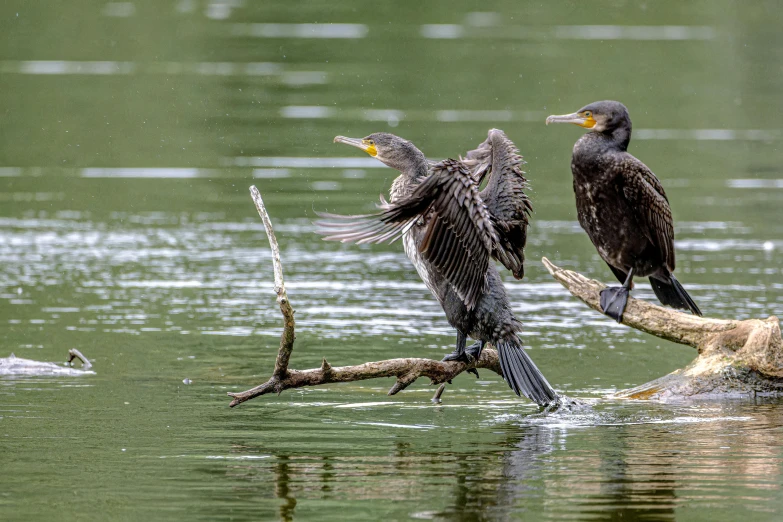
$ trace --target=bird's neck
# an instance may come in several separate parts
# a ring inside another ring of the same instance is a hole
[[[426,159],[423,155],[412,162],[403,169],[400,170],[401,175],[396,178],[392,184],[390,191],[390,197],[392,201],[405,197],[411,194],[415,188],[427,175],[429,170],[429,166]]]
[[[630,140],[630,129],[626,128],[617,128],[610,132],[590,132],[583,135],[577,142],[575,147],[575,151],[586,152],[591,155],[597,154],[610,151],[627,151]]]
[[[613,143],[615,147],[624,152],[627,151],[628,146],[630,142],[631,136],[631,129],[627,127],[623,126],[615,129],[609,134],[611,142]]]

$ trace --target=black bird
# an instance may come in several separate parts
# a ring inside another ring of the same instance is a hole
[[[460,360],[469,364],[478,359],[485,344],[491,342],[498,350],[503,377],[516,394],[523,394],[540,405],[550,404],[559,397],[526,353],[517,334],[523,326],[513,313],[502,281],[491,257],[501,262],[519,278],[523,275],[524,247],[530,203],[523,191],[526,181],[521,170],[522,157],[502,131],[493,129],[479,148],[468,153],[465,162],[449,159],[434,163],[409,141],[388,133],[374,133],[363,139],[336,137],[334,141],[357,147],[399,172],[390,189],[391,202],[381,201],[379,213],[356,216],[318,214],[327,220],[317,221],[318,231],[328,240],[362,243],[376,243],[401,239],[406,253],[426,285],[440,303],[450,324],[457,330],[456,350],[443,360]],[[479,183],[488,174],[489,178],[485,189],[479,193]],[[467,336],[477,339],[477,343],[466,349]]]
[[[601,292],[601,306],[605,314],[620,323],[635,276],[648,276],[653,290],[662,304],[689,311],[701,317],[701,311],[672,273],[675,269],[674,232],[670,205],[660,181],[646,165],[627,152],[632,128],[628,110],[622,103],[615,101],[602,101],[589,104],[573,114],[547,117],[546,123],[572,123],[591,130],[577,141],[573,149],[571,167],[579,222],[597,249],[599,254],[623,286],[609,287]]]

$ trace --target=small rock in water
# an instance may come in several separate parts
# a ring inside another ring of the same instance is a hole
[[[188,385],[192,383],[192,380],[188,378],[184,378],[182,382],[186,385]]]

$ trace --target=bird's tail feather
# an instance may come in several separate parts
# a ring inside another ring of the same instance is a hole
[[[515,335],[496,343],[499,356],[501,369],[503,377],[517,395],[521,394],[540,405],[548,405],[557,399],[557,394],[526,352],[518,338]]]
[[[650,277],[649,279],[654,293],[662,304],[679,309],[689,310],[695,315],[702,316],[702,313],[693,300],[673,274],[670,274],[668,282]]]

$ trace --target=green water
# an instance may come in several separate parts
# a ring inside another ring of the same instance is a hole
[[[685,404],[625,403],[600,399],[607,393],[648,381],[689,363],[694,351],[614,324],[572,299],[537,262],[542,256],[608,282],[611,275],[576,222],[569,168],[570,150],[581,129],[542,124],[547,114],[572,112],[588,102],[612,97],[628,104],[635,124],[631,151],[649,165],[665,185],[676,220],[677,275],[708,317],[762,317],[783,312],[783,132],[781,6],[773,2],[615,2],[537,3],[403,2],[100,1],[34,2],[7,0],[0,5],[0,355],[61,362],[75,346],[94,361],[95,376],[0,377],[0,520],[635,520],[779,520],[783,511],[783,411],[777,401]],[[276,225],[298,336],[291,366],[342,365],[398,356],[441,357],[452,348],[454,333],[397,245],[361,247],[320,242],[312,232],[313,211],[368,212],[395,175],[358,151],[331,143],[335,135],[359,136],[389,130],[412,140],[431,158],[455,156],[482,142],[489,127],[503,128],[528,160],[535,209],[525,281],[508,286],[533,358],[558,390],[593,403],[593,411],[542,416],[530,403],[514,398],[496,375],[458,376],[437,407],[428,401],[434,390],[423,380],[392,399],[386,396],[391,379],[284,392],[229,409],[226,394],[266,381],[274,361],[280,328],[266,238],[246,189],[258,185]],[[649,286],[640,283],[636,296],[653,299]]]

